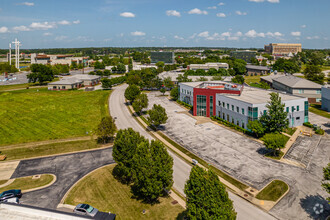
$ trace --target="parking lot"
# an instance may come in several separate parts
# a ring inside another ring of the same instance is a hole
[[[149,109],[154,104],[160,104],[166,109],[168,116],[168,120],[164,127],[164,132],[177,142],[219,168],[227,172],[236,178],[260,190],[273,179],[281,179],[290,185],[290,191],[270,212],[280,219],[306,219],[313,215],[308,207],[319,203],[324,204],[325,210],[323,213],[330,212],[330,208],[326,201],[320,201],[319,196],[325,199],[327,195],[321,186],[322,174],[322,169],[329,162],[330,148],[329,150],[330,142],[328,138],[322,138],[311,157],[309,168],[306,169],[286,164],[263,157],[263,156],[257,152],[263,149],[263,145],[253,140],[220,126],[210,122],[197,125],[195,119],[186,114],[179,113],[186,110],[179,106],[174,102],[169,101],[166,96],[160,96],[160,92],[152,92],[148,94],[149,100]]]
[[[26,77],[28,73],[24,71],[20,73],[16,73],[11,76],[7,77],[9,78],[7,80],[4,75],[0,75],[0,85],[8,85],[23,84],[28,83],[28,81],[27,77]]]

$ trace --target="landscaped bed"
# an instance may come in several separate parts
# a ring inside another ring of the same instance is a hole
[[[97,126],[103,116],[108,115],[108,97],[111,91],[104,91],[100,90],[91,92],[77,91],[48,91],[46,87],[42,89],[32,89],[7,92],[0,92],[0,115],[1,119],[0,130],[0,145],[6,145],[29,142],[53,139],[59,139],[71,137],[76,137],[89,135],[92,130]]]
[[[281,196],[285,194],[288,189],[288,185],[284,182],[280,180],[274,180],[269,184],[261,191],[257,194],[256,198],[262,200],[277,201]]]
[[[118,219],[176,219],[185,210],[178,204],[172,204],[173,199],[170,197],[160,198],[160,202],[153,205],[147,204],[132,198],[131,187],[121,183],[113,177],[112,172],[115,165],[110,165],[93,172],[80,181],[69,193],[67,198],[65,200],[65,204],[76,205],[80,203],[85,203],[89,204],[103,212],[111,212],[116,214]],[[145,209],[145,214],[141,213]]]
[[[37,178],[33,178],[32,176],[19,178],[15,179],[14,182],[4,187],[0,188],[0,192],[1,192],[12,189],[16,189],[27,190],[35,188],[44,186],[52,182],[54,178],[54,176],[49,174],[44,174]]]

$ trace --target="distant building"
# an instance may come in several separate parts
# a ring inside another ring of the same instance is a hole
[[[321,90],[322,96],[321,95],[322,103],[322,109],[326,111],[330,112],[330,87],[328,84],[327,86],[323,86]]]
[[[251,76],[262,75],[266,75],[270,73],[270,68],[266,66],[249,65],[246,65],[247,72],[246,75]]]
[[[303,78],[297,77],[290,75],[279,75],[270,77],[272,76],[261,77],[261,81],[264,81],[271,85],[273,89],[284,91],[291,94],[299,96],[308,98],[308,101],[311,103],[321,102],[321,88],[322,86],[318,84]]]
[[[265,51],[266,52],[273,55],[282,55],[297,54],[297,53],[302,51],[302,47],[301,44],[297,44],[281,43],[270,43],[269,45],[265,45],[264,47]]]
[[[81,74],[77,74],[77,75],[66,77],[64,79],[54,82],[49,83],[48,86],[48,90],[62,90],[77,89],[82,87],[83,86],[94,86],[100,83],[100,81],[101,77],[96,75]]]
[[[231,57],[233,57],[237,59],[241,59],[247,62],[248,63],[250,63],[252,58],[255,58],[256,56],[256,51],[244,50],[240,50],[236,51],[231,51]]]
[[[248,121],[253,121],[259,119],[267,110],[266,106],[270,99],[270,94],[272,91],[257,88],[219,81],[209,82],[187,82],[179,84],[179,99],[184,102],[193,106],[193,115],[209,117],[214,115],[220,117],[225,120],[241,127],[247,129]],[[289,127],[294,127],[299,126],[308,121],[308,103],[307,98],[292,95],[283,93],[279,93],[282,102],[285,106],[285,111],[288,112]]]
[[[47,64],[54,65],[58,64],[67,65],[71,65],[73,61],[77,63],[77,65],[84,63],[86,65],[88,65],[88,57],[75,57],[72,55],[52,55],[40,54],[32,53],[31,56],[31,64]]]
[[[157,70],[157,66],[154,64],[133,64],[133,70],[140,70],[150,68],[156,68]]]
[[[166,64],[173,64],[174,62],[174,52],[151,52],[150,55],[151,63],[154,64],[158,62],[164,62]]]
[[[202,69],[207,71],[212,68],[216,69],[217,70],[221,68],[225,69],[229,69],[229,65],[226,63],[206,63],[204,64],[190,64],[188,67],[189,70],[193,70]]]

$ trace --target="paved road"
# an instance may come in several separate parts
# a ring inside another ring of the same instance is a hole
[[[309,112],[309,122],[311,122],[313,124],[318,124],[316,125],[321,126],[322,130],[323,128],[327,134],[330,135],[330,119],[324,117],[313,113],[311,112]]]
[[[110,110],[112,117],[116,117],[116,124],[118,129],[124,129],[130,127],[139,132],[147,138],[151,140],[153,139],[136,121],[131,115],[127,108],[125,104],[124,92],[128,85],[121,85],[123,86],[116,87],[111,95],[109,104]],[[243,199],[229,192],[229,196],[234,202],[234,207],[238,214],[237,219],[251,219],[258,220],[275,219],[275,218]],[[174,171],[173,175],[174,181],[174,188],[183,194],[184,185],[189,176],[191,166],[181,159],[174,154],[170,153],[174,160],[174,165],[173,169]]]
[[[85,175],[94,170],[102,166],[113,163],[112,154],[112,148],[107,148],[105,149],[59,156],[55,156],[44,158],[27,160],[21,161],[11,178],[15,178],[20,177],[48,173],[56,175],[57,179],[54,184],[46,188],[24,194],[20,201],[22,204],[26,204],[34,206],[55,209],[65,194],[75,182],[76,182]]]

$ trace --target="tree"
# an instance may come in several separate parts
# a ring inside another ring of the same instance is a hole
[[[131,102],[134,101],[134,100],[141,92],[138,86],[133,84],[133,85],[128,86],[125,91],[125,98]]]
[[[174,84],[172,81],[171,77],[166,77],[164,80],[164,85],[165,87],[170,89],[173,88]]]
[[[233,64],[233,70],[234,70],[236,75],[242,75],[246,73],[246,63],[245,61],[240,59],[236,59]]]
[[[160,90],[160,92],[164,95],[166,91],[166,90],[163,86]]]
[[[188,218],[193,220],[202,219],[226,219],[231,220],[236,219],[236,213],[233,206],[233,202],[229,199],[228,194],[224,185],[220,181],[217,175],[211,170],[206,171],[202,168],[198,166],[194,166],[191,170],[189,178],[186,183],[184,191],[186,195],[187,201],[186,205],[187,209],[186,214]]]
[[[267,60],[263,59],[261,63],[262,66],[267,66]]]
[[[287,141],[282,134],[276,133],[268,133],[270,134],[265,134],[262,138],[263,141],[267,149],[271,149],[272,150],[274,155],[277,156],[278,156],[281,148],[282,150],[285,146]]]
[[[319,84],[323,85],[324,83],[325,78],[325,74],[323,73],[322,72],[320,67],[315,65],[307,65],[304,71],[304,74],[306,78],[307,79]]]
[[[148,99],[147,95],[142,93],[143,94],[138,95],[135,99],[132,105],[135,112],[141,113],[141,112],[143,108],[147,108],[148,106]]]
[[[241,75],[236,75],[236,76],[232,78],[232,82],[234,83],[243,84],[245,80],[243,76]]]
[[[324,178],[322,183],[322,187],[326,190],[329,195],[330,193],[330,163],[328,163],[327,167],[323,168],[323,174]],[[327,199],[329,202],[330,204],[330,197],[327,198]]]
[[[287,117],[288,113],[284,110],[285,104],[282,104],[281,99],[281,98],[278,93],[273,92],[269,94],[271,95],[270,100],[266,106],[267,110],[266,114],[262,115],[261,119],[260,117],[260,122],[263,124],[266,129],[266,133],[281,132],[287,128],[289,123]]]
[[[163,144],[159,141],[152,141],[150,145],[149,142],[143,142],[138,145],[134,156],[132,161],[133,163],[133,171],[134,169],[132,192],[133,190],[134,194],[141,198],[145,201],[151,203],[157,201],[159,197],[165,194],[170,189],[173,184],[173,159],[168,153]]]
[[[70,69],[77,69],[78,68],[77,63],[78,62],[72,61],[71,64]]]
[[[257,138],[262,137],[264,135],[265,131],[265,129],[262,124],[259,120],[254,120],[256,121],[249,121],[247,125],[247,128],[253,132]]]
[[[97,69],[105,69],[105,66],[103,62],[96,61],[94,65],[94,68]]]
[[[106,78],[102,78],[104,79],[101,79],[102,87],[104,89],[111,89],[112,87],[112,83],[111,79]]]
[[[116,71],[120,73],[125,73],[126,72],[126,68],[124,64],[120,63],[119,63],[116,68],[117,70]]]
[[[160,61],[156,63],[156,65],[159,69],[159,67],[163,68],[165,66],[164,62]]]
[[[141,79],[139,75],[137,74],[133,74],[135,75],[129,75],[127,78],[127,84],[131,85],[136,84],[134,85],[139,85],[141,83]]]
[[[192,80],[188,78],[188,76],[187,75],[179,74],[177,78],[176,78],[178,82],[178,83],[183,82],[191,82]]]
[[[300,68],[298,64],[292,60],[288,60],[281,58],[277,60],[273,66],[273,70],[276,70],[282,72],[293,73],[300,72]]]
[[[95,132],[98,137],[98,141],[100,142],[107,143],[112,139],[117,129],[115,124],[114,121],[111,116],[105,116],[107,117],[103,117]]]
[[[32,73],[28,74],[27,77],[29,81],[34,83],[38,82],[41,84],[42,84],[47,81],[51,81],[55,78],[54,77],[53,71],[51,66],[40,64],[32,64],[30,67]]]
[[[223,80],[222,77],[223,76],[218,75],[220,76],[213,76],[211,80],[212,81],[219,81]]]
[[[148,116],[148,121],[152,124],[156,126],[159,126],[161,124],[166,123],[166,122],[168,118],[165,109],[160,105],[158,105],[154,104],[152,109],[148,111],[149,117]]]
[[[170,92],[170,95],[173,100],[177,100],[179,97],[179,88],[178,87],[174,87]]]
[[[114,170],[114,175],[119,178],[124,182],[128,183],[132,181],[133,173],[133,164],[134,166],[133,157],[136,153],[136,149],[139,144],[143,142],[147,142],[147,140],[137,132],[136,132],[131,128],[129,128],[124,130],[120,130],[117,132],[113,147],[113,151],[112,155],[117,164]]]
[[[111,71],[107,69],[103,71],[103,75],[106,76],[110,76],[111,75]]]

